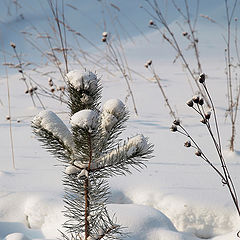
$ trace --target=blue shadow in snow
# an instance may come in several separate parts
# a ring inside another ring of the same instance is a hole
[[[27,228],[23,223],[15,222],[0,222],[0,238],[4,238],[8,235],[14,233],[21,233],[25,235],[27,237],[31,239],[35,238],[42,239],[44,238],[44,236],[41,231],[42,230],[35,230]]]

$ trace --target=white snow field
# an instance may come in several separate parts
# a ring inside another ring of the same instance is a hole
[[[108,208],[109,212],[115,216],[118,223],[125,227],[130,240],[197,240],[201,239],[224,240],[238,240],[237,233],[240,229],[240,221],[226,186],[224,186],[216,173],[191,150],[183,146],[186,138],[169,130],[172,124],[172,120],[165,105],[159,89],[156,82],[141,78],[137,75],[133,75],[133,81],[131,85],[135,98],[138,111],[138,117],[134,113],[130,97],[126,103],[131,115],[126,130],[121,137],[134,136],[138,134],[145,134],[154,145],[154,156],[139,173],[132,168],[132,175],[128,176],[116,177],[109,179],[112,194]],[[13,169],[9,131],[8,108],[7,83],[4,71],[0,78],[0,216],[0,240],[57,239],[60,235],[59,230],[63,230],[62,225],[65,220],[62,212],[64,208],[63,197],[64,192],[61,180],[64,169],[59,161],[45,151],[32,133],[31,122],[35,115],[42,111],[42,107],[33,107],[30,97],[24,93],[26,88],[21,81],[18,73],[12,73],[8,75],[10,90],[13,139],[16,170]],[[197,140],[206,154],[217,167],[221,167],[217,155],[205,126],[201,123],[199,117],[185,104],[193,95],[185,73],[179,61],[173,65],[174,54],[167,44],[162,42],[157,32],[151,31],[146,34],[149,43],[141,36],[134,36],[135,46],[131,45],[127,40],[124,46],[129,58],[129,63],[135,70],[151,79],[151,74],[144,67],[145,62],[152,58],[155,69],[161,78],[169,100],[180,119]],[[226,78],[224,72],[225,65],[224,58],[224,41],[221,36],[223,30],[210,25],[205,26],[202,22],[199,27],[200,43],[200,55],[203,60],[203,68],[207,76],[206,81],[216,106],[225,159],[228,165],[238,193],[240,194],[240,138],[239,119],[236,124],[237,131],[234,154],[228,151],[231,127],[228,119],[224,119],[227,106],[226,93]],[[110,99],[119,99],[124,102],[127,94],[126,85],[120,74],[116,72],[114,77],[99,69],[96,65],[86,64],[86,68],[97,73],[103,86],[103,104]],[[43,102],[47,106],[47,110],[55,112],[69,128],[67,106],[48,98],[42,98]],[[67,128],[62,130],[66,140],[70,145],[72,140],[69,136]],[[71,70],[84,70],[75,63],[71,63]],[[223,10],[222,4],[215,12],[219,18]],[[31,71],[31,76],[40,81],[42,77]],[[51,118],[57,118],[50,112],[41,112]],[[38,121],[42,120],[40,115]]]

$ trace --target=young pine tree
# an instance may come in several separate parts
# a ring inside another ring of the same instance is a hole
[[[65,204],[65,209],[64,214],[67,220],[63,225],[67,232],[62,236],[66,239],[82,240],[119,239],[124,235],[121,226],[114,223],[114,218],[109,216],[106,206],[110,193],[107,178],[116,175],[124,175],[130,172],[130,167],[139,169],[143,167],[145,161],[151,157],[153,147],[143,135],[138,135],[128,139],[124,142],[120,142],[118,137],[124,129],[129,115],[124,104],[118,99],[107,100],[102,109],[100,109],[101,92],[102,88],[98,78],[93,72],[86,72],[82,75],[80,71],[72,71],[67,74],[68,91],[71,131],[68,128],[56,114],[50,111],[42,111],[32,120],[33,131],[45,148],[49,151],[57,158],[62,161],[65,167],[64,177],[63,181],[65,192],[64,200]]]

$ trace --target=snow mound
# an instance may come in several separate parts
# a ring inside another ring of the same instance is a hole
[[[71,147],[74,145],[73,138],[71,133],[67,127],[63,122],[54,112],[45,110],[43,111],[42,111],[34,117],[32,121],[33,125],[39,126],[45,129],[50,132],[56,137],[57,137],[62,140],[64,144],[70,147]]]
[[[178,232],[170,220],[160,211],[150,207],[141,205],[131,204],[111,204],[107,206],[108,210],[112,215],[116,214],[117,225],[118,224],[122,225],[123,227],[127,227],[126,232],[130,232],[130,237],[125,239],[134,240],[164,240],[168,239],[175,240],[196,240],[198,239],[189,234],[183,234]]]
[[[191,202],[187,202],[184,200],[179,198],[175,198],[173,194],[169,195],[162,194],[148,190],[142,192],[138,189],[134,189],[134,191],[131,191],[125,194],[133,203],[147,205],[159,210],[168,216],[178,231],[182,231],[190,233],[200,238],[209,239],[215,236],[224,234],[232,231],[239,226],[239,221],[236,215],[233,215],[231,210],[227,208],[223,208],[216,206],[206,206],[199,203]]]
[[[36,239],[40,239],[44,237],[41,231],[41,230],[27,228],[25,224],[18,222],[0,222],[0,239],[9,240],[23,240]]]
[[[196,237],[191,234],[178,232],[171,231],[163,229],[153,229],[153,231],[151,231],[146,239],[147,240],[200,240],[200,239]]]
[[[213,240],[239,240],[239,236],[238,238],[237,233],[239,230],[235,230],[237,231],[230,233],[220,236],[218,236],[211,239]]]
[[[155,228],[162,228],[173,231],[177,231],[173,224],[172,223],[167,216],[166,216],[160,211],[155,209],[148,206],[133,204],[109,204],[108,207],[107,207],[110,213],[116,213],[117,222],[124,226],[127,226],[129,231],[132,232],[140,234],[144,234],[144,232],[147,232]]]
[[[77,126],[81,128],[94,129],[97,127],[98,123],[98,113],[96,111],[90,110],[82,110],[76,113],[71,117],[70,122],[72,126]]]
[[[21,233],[13,233],[8,235],[3,239],[6,240],[30,240],[30,238],[29,238],[23,234]]]
[[[95,74],[90,71],[83,73],[82,71],[76,70],[72,70],[74,71],[70,71],[66,76],[69,83],[77,90],[91,90],[93,91],[97,89],[97,85],[98,81],[96,74]]]
[[[105,112],[111,114],[117,118],[117,119],[121,118],[126,111],[126,108],[122,101],[118,99],[111,99],[107,101],[106,101],[103,107],[103,113]]]
[[[27,222],[28,226],[32,229],[41,229],[41,231],[44,236],[44,238],[55,239],[60,236],[59,230],[63,231],[62,227],[62,223],[66,221],[65,220],[62,211],[64,209],[62,200],[60,196],[56,195],[51,196],[51,197],[39,194],[37,194],[28,198],[25,204],[24,214],[26,215]]]

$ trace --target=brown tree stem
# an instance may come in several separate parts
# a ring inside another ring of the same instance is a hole
[[[89,218],[88,220],[89,214],[89,202],[88,198],[89,194],[89,181],[88,177],[86,177],[84,185],[85,191],[85,240],[87,240],[87,239],[89,235]],[[91,135],[89,132],[88,137],[89,153],[89,162],[87,170],[89,171],[91,167],[92,157],[92,144]]]
[[[89,225],[88,218],[89,214],[88,207],[89,209],[88,193],[88,178],[86,178],[84,186],[85,190],[85,240],[87,240],[87,239],[89,235]]]

